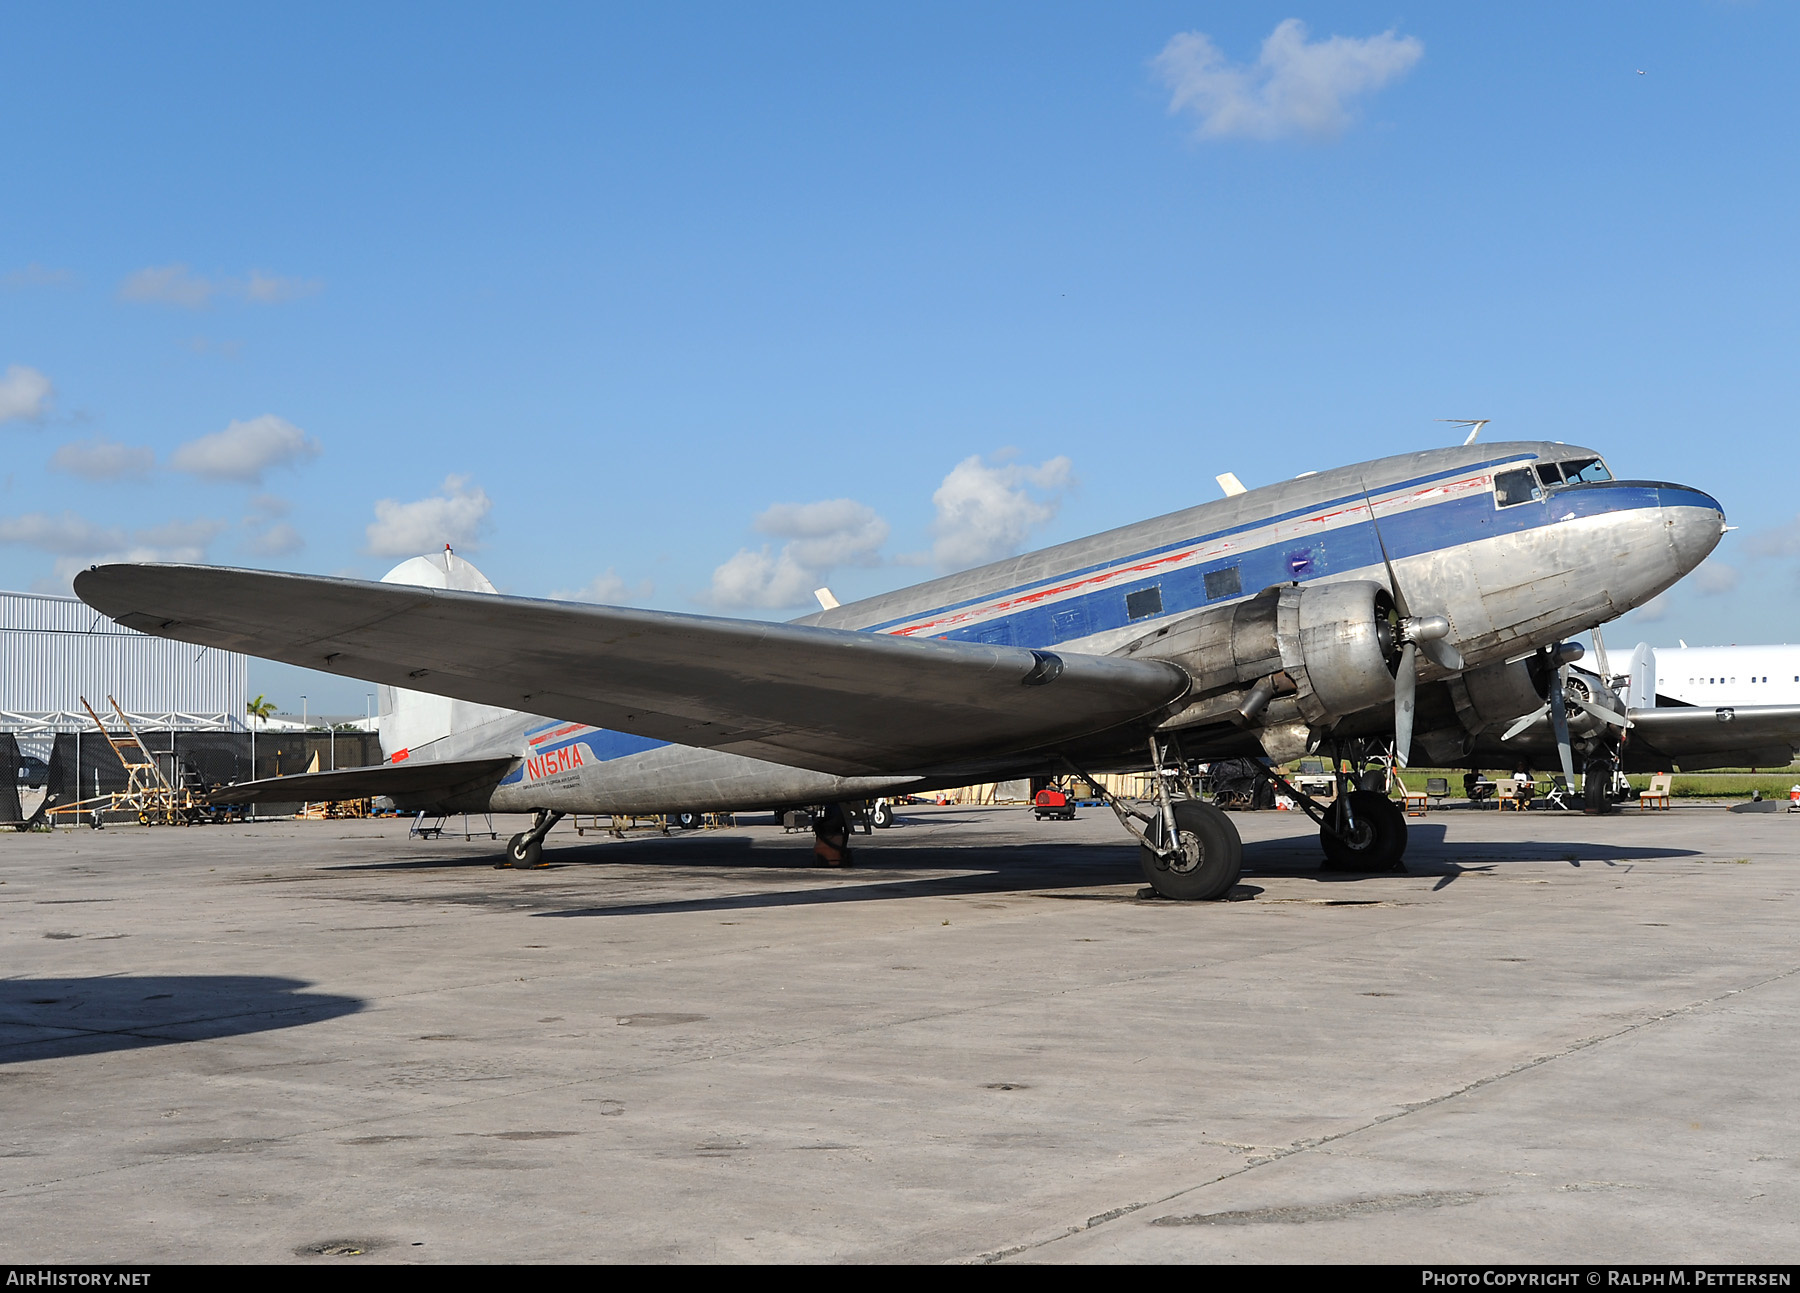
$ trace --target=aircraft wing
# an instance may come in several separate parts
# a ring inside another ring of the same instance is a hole
[[[1633,723],[1625,749],[1626,766],[1635,770],[1666,770],[1677,767],[1685,771],[1722,767],[1784,767],[1800,753],[1800,705],[1740,706],[1719,707],[1664,706],[1629,709],[1628,714]]]
[[[208,793],[207,802],[214,805],[277,802],[314,802],[382,796],[401,797],[435,794],[451,797],[464,790],[495,782],[517,761],[515,756],[506,755],[489,758],[408,762],[278,776],[217,787]]]
[[[1157,715],[1191,685],[1187,673],[1168,661],[1127,659],[521,598],[421,587],[202,566],[121,563],[91,568],[75,577],[76,592],[89,604],[129,628],[344,675],[842,775],[908,772],[975,755],[989,756],[1043,748]]]

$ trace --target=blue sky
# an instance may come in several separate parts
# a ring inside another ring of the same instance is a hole
[[[1795,442],[1800,8],[1771,4],[1438,6],[1151,4],[677,6],[8,8],[0,110],[9,127],[0,234],[0,586],[64,591],[72,569],[120,554],[378,577],[406,552],[451,539],[505,591],[783,617],[819,582],[847,600],[992,555],[1074,537],[1215,497],[1218,471],[1255,483],[1458,438],[1438,417],[1491,417],[1488,438],[1562,438],[1603,448],[1619,473],[1699,484],[1723,500],[1735,531],[1706,569],[1608,635],[1617,642],[1800,641],[1800,465]],[[364,687],[258,664],[252,682],[285,707],[361,712]]]

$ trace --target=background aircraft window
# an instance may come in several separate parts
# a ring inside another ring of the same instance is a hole
[[[1585,458],[1562,463],[1561,467],[1565,483],[1610,481],[1612,477],[1609,471],[1599,458]]]
[[[1553,463],[1539,463],[1535,469],[1542,483],[1546,486],[1552,486],[1562,483],[1562,475],[1560,467]]]
[[[1127,594],[1126,605],[1129,620],[1134,621],[1160,613],[1163,607],[1159,584]]]
[[[1527,469],[1497,473],[1494,479],[1497,506],[1504,507],[1542,499],[1542,492],[1532,471]]]
[[[1207,572],[1204,576],[1205,594],[1208,600],[1240,595],[1242,586],[1239,566],[1234,565],[1223,569]]]

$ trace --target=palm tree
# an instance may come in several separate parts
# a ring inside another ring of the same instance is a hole
[[[246,703],[246,713],[254,721],[265,721],[274,714],[276,708],[274,703],[266,699],[263,694],[259,694],[256,698]]]

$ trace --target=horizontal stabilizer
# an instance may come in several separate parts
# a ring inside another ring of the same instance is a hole
[[[207,794],[210,805],[322,802],[382,796],[396,797],[432,794],[450,795],[498,781],[517,760],[512,755],[473,759],[408,762],[278,776],[218,787]]]
[[[825,628],[216,567],[120,564],[94,567],[76,576],[75,590],[90,605],[129,627],[157,636],[219,647],[347,676],[840,775],[909,773],[955,761],[1039,749],[1149,719],[1188,691],[1189,676],[1172,663]]]

